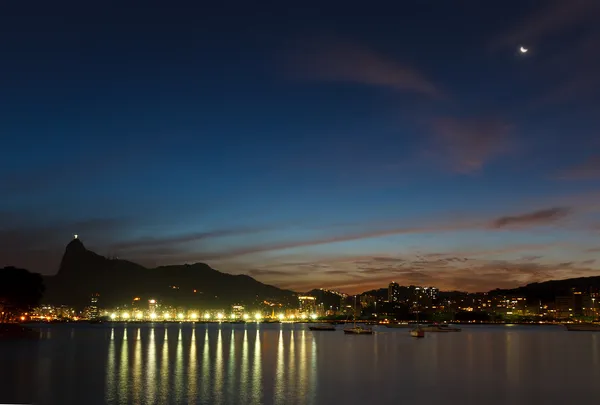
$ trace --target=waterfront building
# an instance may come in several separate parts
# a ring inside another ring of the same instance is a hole
[[[89,319],[96,319],[99,317],[100,313],[99,308],[99,303],[100,295],[99,293],[95,293],[91,295],[90,300],[90,304],[88,308],[88,314],[87,314]]]
[[[397,283],[392,281],[389,285],[388,288],[388,301],[391,303],[396,303],[400,301],[400,285]]]
[[[298,297],[299,301],[299,312],[303,314],[313,314],[317,312],[316,299],[315,297],[309,296],[300,296]]]

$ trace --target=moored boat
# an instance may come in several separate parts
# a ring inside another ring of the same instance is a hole
[[[580,324],[567,324],[565,325],[568,331],[583,331],[600,332],[600,324],[588,323],[584,323]]]
[[[460,332],[461,330],[462,329],[458,328],[445,324],[431,324],[421,328],[426,332],[437,332],[441,333],[454,332]]]
[[[334,331],[337,329],[332,325],[311,325],[310,327],[309,325],[309,330],[314,331]]]
[[[367,328],[360,326],[353,326],[355,327],[343,329],[345,334],[367,335],[372,335],[373,333],[373,329],[371,328]]]
[[[419,325],[418,327],[410,331],[410,335],[413,337],[421,338],[425,337],[425,332]]]
[[[403,323],[393,323],[385,324],[386,328],[411,328],[414,324],[412,325],[407,322]]]

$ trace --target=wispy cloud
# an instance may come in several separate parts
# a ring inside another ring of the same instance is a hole
[[[600,155],[596,155],[587,158],[586,160],[581,163],[562,172],[559,176],[560,179],[575,180],[595,179],[600,178]]]
[[[486,163],[510,151],[512,146],[510,142],[511,126],[498,119],[485,119],[479,118],[465,119],[443,118],[435,121],[433,125],[435,148],[449,160],[457,172],[469,173],[481,170]]]
[[[229,236],[257,233],[268,229],[266,228],[242,228],[218,229],[202,232],[198,232],[169,236],[160,238],[148,237],[132,240],[114,243],[110,246],[114,251],[143,250],[172,247],[176,245]]]
[[[557,221],[567,216],[571,212],[571,208],[561,207],[552,207],[554,208],[545,209],[518,215],[500,217],[492,222],[492,227],[497,228],[510,227],[517,226],[515,227],[546,225]]]
[[[297,76],[317,80],[355,83],[423,94],[430,96],[439,96],[439,91],[433,83],[417,70],[411,67],[403,65],[381,54],[360,45],[343,42],[325,41],[325,45],[309,46],[304,49],[296,49],[294,54],[290,58],[290,71]]]
[[[583,23],[594,21],[598,16],[600,9],[600,3],[595,0],[571,0],[567,1],[559,0],[554,0],[540,3],[544,5],[528,17],[521,21],[509,31],[504,33],[493,41],[492,47],[507,47],[516,46],[520,44],[533,44],[537,43],[541,40],[563,31],[576,27]]]

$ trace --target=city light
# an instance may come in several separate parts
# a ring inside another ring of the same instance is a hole
[[[210,318],[210,314],[208,312],[204,314],[204,318],[208,320]]]
[[[255,315],[255,319],[258,320],[259,320],[263,317],[262,316],[261,314],[257,312]]]
[[[236,315],[235,314],[231,314],[230,317],[232,319],[236,319]]]
[[[151,304],[155,304],[156,302],[156,300],[154,299],[150,299],[149,302]]]
[[[313,313],[313,314],[310,315],[311,319],[315,320],[316,318],[317,320],[317,315]]]
[[[164,318],[167,319],[169,319],[170,316],[168,312],[165,312],[164,314]]]
[[[278,313],[278,319],[281,320],[285,319],[285,318],[284,314],[280,313],[279,315]]]
[[[179,313],[178,316],[178,317],[180,320],[184,319],[184,315],[183,313]]]
[[[223,319],[224,315],[222,313],[218,313],[217,316],[218,319],[221,320]]]
[[[110,317],[112,320],[116,319],[117,315],[116,313],[111,313]]]
[[[151,313],[150,316],[151,319],[156,319],[157,317],[156,313]]]
[[[138,319],[142,319],[143,318],[143,314],[141,312],[137,312],[136,314],[136,318]]]
[[[243,317],[244,320],[248,320],[249,319],[249,315],[248,314],[244,314]]]
[[[290,315],[289,317],[292,321],[293,319],[294,321],[295,317],[294,315]]]
[[[122,315],[122,316],[124,319],[128,319],[130,316],[128,312],[124,312]]]
[[[192,313],[191,315],[191,319],[195,320],[196,318],[197,320],[198,315],[196,313]]]

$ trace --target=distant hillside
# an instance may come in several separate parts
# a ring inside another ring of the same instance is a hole
[[[336,309],[340,307],[342,298],[340,295],[330,291],[321,289],[314,289],[304,294],[306,295],[315,297],[318,304],[323,304],[323,306],[326,310],[332,308]]]
[[[45,277],[46,291],[42,302],[56,304],[63,304],[81,307],[89,303],[89,298],[92,293],[100,293],[100,305],[107,307],[131,303],[135,296],[144,299],[155,298],[171,305],[210,308],[223,308],[236,303],[252,306],[267,299],[298,303],[294,292],[261,283],[251,277],[244,275],[232,275],[220,272],[203,263],[187,265],[166,266],[150,269],[129,261],[106,258],[86,249],[80,239],[75,239],[67,245],[57,275]]]
[[[512,289],[498,289],[488,292],[494,295],[515,295],[527,297],[530,300],[540,300],[543,302],[549,302],[554,301],[556,296],[567,295],[573,290],[584,292],[596,292],[600,291],[600,276],[586,277],[557,280],[528,284],[528,285]]]

